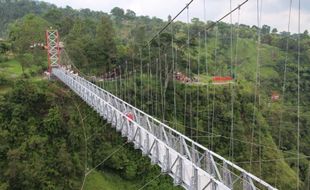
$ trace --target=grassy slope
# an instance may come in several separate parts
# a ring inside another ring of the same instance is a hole
[[[11,87],[10,83],[17,79],[21,77],[22,75],[23,74],[21,65],[17,60],[13,59],[6,62],[0,63],[0,76],[6,79],[9,83],[10,84],[4,85],[0,85],[0,94],[4,94],[10,90],[11,88]],[[41,80],[42,80],[42,76],[39,73],[38,75],[31,77],[31,79],[33,82],[37,82]],[[29,68],[26,68],[26,73],[30,71],[32,71],[37,72],[39,69],[39,67],[35,65]]]
[[[0,63],[0,74],[4,75],[7,78],[15,78],[19,77],[22,73],[22,68],[19,62],[15,60],[11,60],[3,63]]]
[[[6,62],[0,63],[0,76],[1,76],[7,80],[9,81],[13,81],[15,79],[21,76],[22,74],[22,69],[20,63],[15,60],[11,60]],[[10,85],[0,85],[0,95],[3,94],[5,94],[7,92],[11,89]]]
[[[127,181],[123,179],[119,176],[108,172],[102,172],[94,171],[88,176],[85,183],[84,190],[112,190],[129,189],[127,190],[134,189],[138,189],[139,187],[140,186],[132,181]]]

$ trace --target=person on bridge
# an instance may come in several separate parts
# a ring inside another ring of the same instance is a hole
[[[134,121],[134,114],[130,112],[129,112],[125,114],[128,120],[130,121]]]

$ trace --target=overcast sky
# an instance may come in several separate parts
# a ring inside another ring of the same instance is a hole
[[[133,10],[138,15],[142,15],[155,16],[166,20],[169,14],[172,16],[176,15],[190,0],[42,0],[44,1],[55,4],[62,7],[69,6],[76,9],[88,8],[92,10],[101,11],[109,13],[112,8],[117,7]],[[289,4],[290,0],[262,0],[262,24],[266,24],[279,29],[279,31],[287,31],[289,8]],[[216,20],[226,14],[230,9],[230,0],[194,0],[189,10],[189,14],[190,18],[197,17],[204,21],[204,1],[206,5],[205,11],[207,20]],[[252,25],[257,25],[257,0],[249,0],[249,2],[242,7],[240,11],[240,23]],[[308,30],[310,29],[310,0],[301,0],[301,31]],[[293,0],[291,25],[290,30],[293,32],[298,32],[298,0]],[[233,8],[242,3],[245,0],[232,0]],[[183,21],[187,21],[186,10],[178,19]],[[233,22],[237,22],[238,18],[238,10],[232,15],[233,19]],[[229,17],[223,21],[225,21],[226,22],[231,22]]]

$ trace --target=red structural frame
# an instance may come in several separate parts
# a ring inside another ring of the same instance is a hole
[[[57,63],[59,66],[60,62],[60,55],[59,38],[59,34],[57,30],[55,30],[49,29],[51,30],[46,30],[46,39],[47,47],[48,65],[48,70],[49,74],[51,72],[52,64],[56,64],[54,63],[52,63],[52,57],[55,57],[56,54],[57,58]],[[53,38],[53,34],[55,38],[54,41],[57,43],[52,44],[51,41],[52,36]],[[53,50],[55,49],[55,47],[57,51],[55,52],[51,51]]]

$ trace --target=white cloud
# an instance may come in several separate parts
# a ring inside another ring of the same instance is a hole
[[[155,16],[166,20],[169,15],[175,16],[186,4],[190,0],[110,0],[66,0],[43,0],[63,7],[68,5],[76,9],[88,8],[92,10],[108,12],[115,7],[120,7],[124,9],[130,9],[134,11],[139,15]],[[263,0],[262,24],[266,24],[277,28],[282,31],[287,31],[289,4],[289,0]],[[203,20],[204,11],[203,9],[204,1],[206,1],[206,15],[208,20],[216,20],[225,14],[230,10],[230,0],[194,0],[189,10],[190,18],[197,17]],[[257,25],[257,15],[256,0],[249,0],[248,3],[243,6],[240,11],[240,23],[243,23],[251,25]],[[301,30],[310,29],[309,23],[310,19],[310,5],[309,0],[301,0],[302,9],[301,16]],[[291,32],[297,32],[298,5],[298,1],[294,0],[293,5],[291,27]],[[232,0],[232,7],[234,8],[240,4],[245,0]],[[187,21],[186,10],[178,19],[183,21]],[[233,22],[237,21],[238,10],[233,15]],[[229,17],[224,20],[226,22],[231,22]]]

